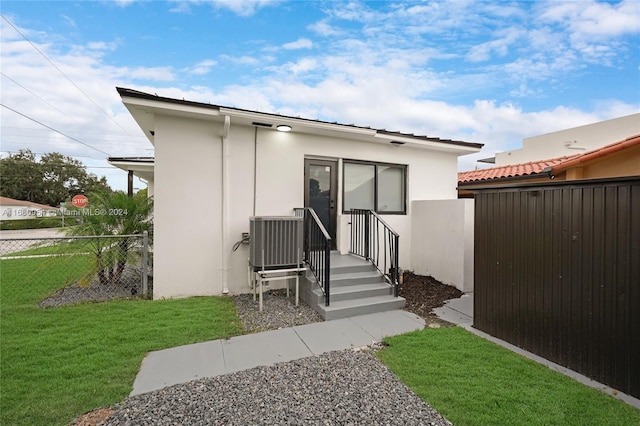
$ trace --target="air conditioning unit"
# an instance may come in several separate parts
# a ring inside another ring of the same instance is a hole
[[[263,216],[263,217],[250,217],[250,255],[249,262],[255,271],[294,268],[302,267],[303,233],[303,217],[283,217]]]

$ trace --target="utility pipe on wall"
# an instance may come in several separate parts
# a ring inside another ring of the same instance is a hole
[[[225,115],[224,120],[224,125],[222,139],[222,213],[222,221],[221,219],[222,234],[222,294],[228,294],[229,290],[228,286],[229,266],[229,256],[227,247],[228,237],[228,231],[229,225],[228,223],[229,213],[229,154],[228,139],[230,127],[230,116]]]

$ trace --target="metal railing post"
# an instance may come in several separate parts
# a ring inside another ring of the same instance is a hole
[[[370,240],[371,234],[370,236],[371,231],[370,226],[370,216],[369,212],[363,212],[364,220],[364,254],[366,259],[370,260]]]

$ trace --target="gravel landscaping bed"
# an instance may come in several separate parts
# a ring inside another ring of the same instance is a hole
[[[103,408],[76,419],[72,424],[78,426],[102,425],[337,425],[450,425],[450,423],[417,396],[373,355],[378,346],[338,351],[266,367],[258,367],[240,372],[195,381],[128,398],[113,407]],[[232,296],[246,333],[251,333],[322,321],[321,317],[301,300],[299,307],[295,306],[293,297],[287,298],[285,290],[273,290],[264,293],[264,309],[261,313],[251,294]],[[462,294],[453,287],[444,285],[431,278],[407,274],[399,294],[407,299],[406,309],[426,319],[429,325],[444,326],[451,324],[436,319],[430,310],[443,304],[445,300],[458,297]]]
[[[267,367],[259,367],[210,379],[204,379],[125,399],[103,425],[292,425],[449,425],[451,424],[406,387],[368,350],[343,350]]]
[[[290,297],[286,298],[286,290],[270,290],[263,293],[263,311],[259,312],[259,305],[257,299],[254,303],[252,294],[244,294],[232,296],[236,309],[236,311],[243,325],[245,333],[254,333],[264,331],[290,327],[323,321],[322,317],[302,300],[299,301],[299,306],[295,306],[294,292],[290,292]]]
[[[87,285],[77,282],[62,288],[39,303],[40,307],[47,308],[58,307],[89,302],[103,302],[117,299],[132,298],[137,298],[142,296],[142,273],[140,268],[127,265],[124,270],[118,283],[101,284],[97,275]],[[149,289],[152,289],[152,280],[150,276],[149,283]]]

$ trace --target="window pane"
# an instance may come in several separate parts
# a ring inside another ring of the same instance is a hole
[[[399,167],[383,166],[378,166],[378,206],[377,210],[380,212],[400,212],[404,211],[404,203],[405,199],[404,192],[404,169]]]
[[[375,166],[359,164],[345,163],[344,168],[344,210],[359,209],[374,209],[375,168]]]

